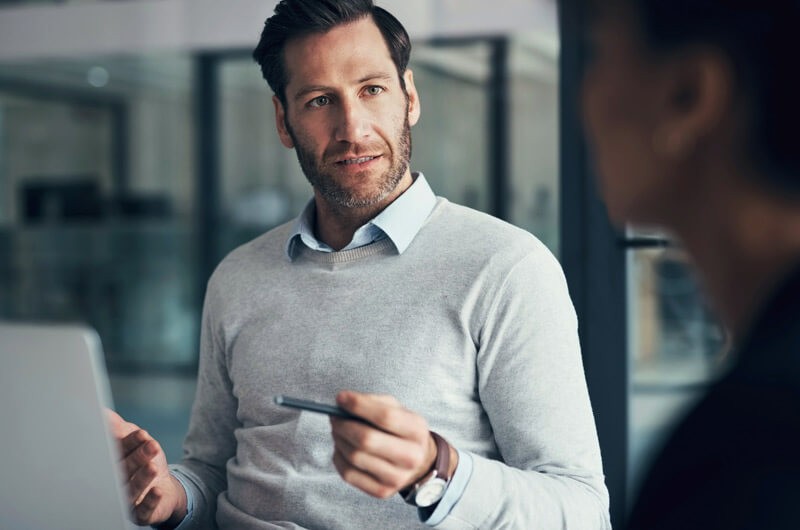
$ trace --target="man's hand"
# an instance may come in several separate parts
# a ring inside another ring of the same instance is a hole
[[[341,391],[335,400],[339,406],[368,421],[371,425],[355,421],[331,417],[334,452],[333,463],[344,480],[372,496],[386,499],[423,478],[432,467],[436,457],[436,445],[430,433],[426,419],[406,409],[393,396]],[[451,449],[451,456],[456,452]],[[455,469],[455,462],[450,469]]]
[[[166,523],[176,527],[187,513],[187,503],[186,494],[181,484],[169,473],[166,456],[159,443],[146,432],[134,424],[126,421],[115,412],[107,409],[107,419],[113,435],[119,444],[123,477],[126,481],[134,521],[139,525],[150,525]]]

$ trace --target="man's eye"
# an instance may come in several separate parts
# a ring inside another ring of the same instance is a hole
[[[313,99],[308,104],[312,107],[321,107],[330,104],[330,98],[327,96],[322,95],[324,96],[319,96]]]
[[[371,86],[366,89],[366,92],[370,95],[377,95],[383,92],[383,88],[379,86]]]

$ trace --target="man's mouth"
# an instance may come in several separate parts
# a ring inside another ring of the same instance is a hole
[[[353,158],[341,160],[336,163],[343,165],[348,165],[361,164],[372,160],[378,158],[377,156],[365,156],[363,157]]]

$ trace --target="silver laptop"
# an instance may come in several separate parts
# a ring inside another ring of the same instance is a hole
[[[126,502],[118,464],[117,447],[107,427],[103,407],[111,405],[110,391],[99,338],[93,330],[79,326],[36,325],[0,322],[0,528],[19,530],[123,529],[138,528],[128,520]]]

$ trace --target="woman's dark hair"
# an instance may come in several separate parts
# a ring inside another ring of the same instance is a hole
[[[771,184],[781,190],[800,192],[800,155],[795,128],[800,124],[800,78],[795,61],[796,40],[800,18],[800,0],[629,0],[638,10],[645,37],[653,49],[668,51],[692,44],[711,44],[726,53],[732,63],[740,86],[744,88],[750,109],[747,137],[751,154],[755,162],[771,179]]]
[[[403,76],[410,58],[411,45],[409,37],[404,27],[395,17],[385,10],[374,5],[373,0],[281,0],[275,8],[273,15],[266,20],[259,42],[251,55],[260,66],[264,78],[285,107],[286,103],[285,88],[289,81],[283,52],[286,44],[290,39],[315,33],[324,33],[337,26],[355,21],[371,16],[383,35],[398,73],[401,85],[405,91]]]

